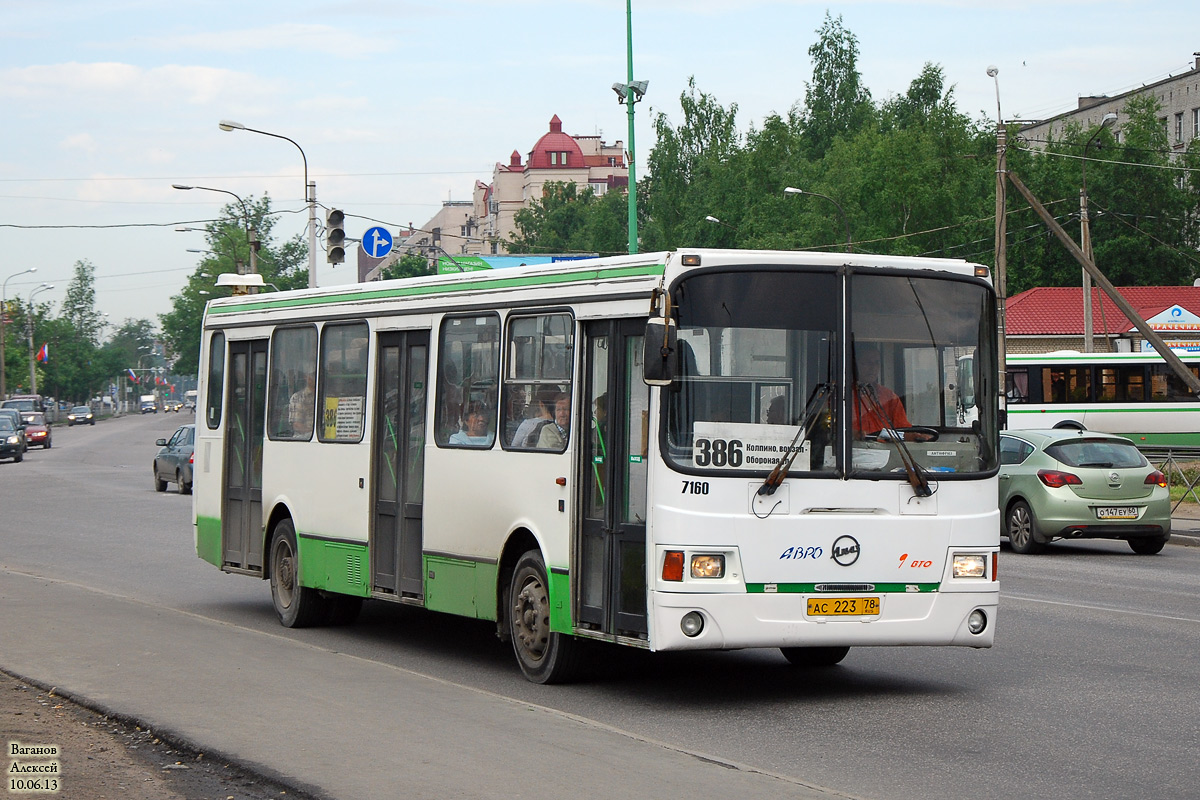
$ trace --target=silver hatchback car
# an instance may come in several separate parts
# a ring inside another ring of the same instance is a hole
[[[1148,461],[1128,439],[1116,435],[1072,429],[1006,431],[1000,437],[999,505],[1003,518],[1002,534],[1007,535],[1014,553],[1038,553],[1052,540],[1071,538],[1104,538],[1125,540],[1136,554],[1158,554],[1169,539],[1171,528],[1169,493],[1165,476]]]

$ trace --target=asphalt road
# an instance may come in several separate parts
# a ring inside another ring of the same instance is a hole
[[[977,798],[1196,797],[1200,783],[1200,663],[1200,548],[1169,546],[1157,557],[1136,556],[1121,542],[1063,544],[1040,558],[1001,553],[1002,602],[996,647],[990,650],[899,648],[853,650],[840,667],[816,674],[791,669],[776,651],[656,655],[604,647],[594,651],[594,678],[568,687],[539,687],[526,683],[488,624],[371,602],[354,628],[287,631],[276,623],[265,583],[222,574],[193,555],[189,497],[154,493],[150,473],[154,442],[186,419],[159,414],[55,431],[55,449],[31,453],[23,464],[0,463],[0,666],[138,719],[307,790],[327,797],[490,797],[524,794],[586,798],[760,797]]]

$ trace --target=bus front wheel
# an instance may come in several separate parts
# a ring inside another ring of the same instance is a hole
[[[571,636],[551,631],[549,589],[545,564],[538,550],[530,550],[523,554],[517,562],[509,586],[507,608],[508,626],[514,652],[523,673],[529,681],[540,684],[558,683],[569,680],[576,671],[579,658],[579,645]]]
[[[299,578],[299,561],[297,543],[294,526],[290,519],[283,519],[276,525],[270,552],[270,582],[273,603],[281,624],[288,628],[309,627],[320,619],[325,608],[324,601],[317,590],[300,586]]]

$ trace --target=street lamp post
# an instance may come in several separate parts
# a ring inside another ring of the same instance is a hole
[[[994,80],[997,106],[997,159],[995,193],[994,248],[994,266],[995,270],[994,285],[996,297],[998,386],[999,390],[999,409],[1006,414],[1007,392],[1006,339],[1006,263],[1007,259],[1006,176],[1007,131],[1002,118],[997,66],[989,66],[985,73]]]
[[[628,235],[628,250],[630,254],[636,254],[638,249],[635,154],[635,104],[643,98],[648,86],[648,81],[633,81],[632,15],[631,0],[627,0],[627,80],[624,84],[615,82],[612,87],[618,98],[618,102],[627,106],[628,128]]]
[[[243,123],[227,120],[221,120],[218,127],[224,131],[242,130],[284,140],[290,142],[301,152],[304,168],[305,197],[308,208],[308,241],[309,251],[308,256],[309,288],[315,288],[317,284],[316,275],[316,197],[315,182],[310,182],[308,178],[308,167],[306,155],[298,143],[288,137],[282,135],[260,130],[248,128]]]
[[[29,308],[27,318],[27,327],[30,367],[30,393],[36,395],[37,391],[36,362],[34,350],[33,309],[33,300],[36,295],[44,291],[55,288],[52,284],[44,283],[36,289],[31,292],[29,296]]]
[[[37,272],[37,267],[31,267],[21,272],[15,273],[4,280],[0,287],[0,401],[7,398],[5,358],[5,322],[6,300],[6,290],[8,281],[20,275]]]
[[[251,223],[249,212],[246,204],[240,196],[231,191],[209,187],[172,184],[172,188],[179,190],[189,190],[196,189],[227,194],[235,198],[241,206],[243,212],[244,228],[250,252],[250,274],[257,274],[257,252],[260,245],[255,227]]]
[[[803,195],[810,195],[820,197],[834,204],[842,217],[844,223],[846,234],[846,239],[845,246],[846,252],[851,252],[851,232],[849,220],[843,207],[835,200],[831,197],[826,195],[806,190],[802,190],[794,187],[787,187],[783,190],[786,194]]]
[[[244,262],[238,257],[236,241],[223,231],[215,227],[211,230],[191,227],[181,227],[174,229],[178,232],[195,232],[214,233],[224,238],[233,247],[232,256],[238,274],[244,274]],[[212,252],[198,249],[187,249],[188,252]],[[253,259],[254,252],[252,248],[251,255]]]
[[[1087,153],[1089,148],[1103,130],[1113,125],[1117,119],[1117,113],[1109,112],[1104,115],[1100,124],[1085,143],[1083,150],[1080,200],[1081,249],[1086,258],[1094,263],[1091,244],[1086,179]],[[1094,337],[1092,311],[1092,281],[1087,269],[1082,269],[1084,337],[1084,351],[1088,353],[1094,352]]]

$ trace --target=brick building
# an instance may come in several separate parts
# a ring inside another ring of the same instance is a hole
[[[1085,351],[1082,287],[1037,287],[1008,298],[1006,305],[1006,348],[1010,353],[1042,353],[1064,350]],[[1152,287],[1117,287],[1118,291],[1172,348],[1200,351],[1200,286],[1156,286]],[[1149,346],[1131,322],[1102,290],[1093,288],[1093,346],[1095,352],[1140,352]]]
[[[1069,123],[1076,123],[1085,130],[1099,125],[1104,116],[1110,112],[1118,114],[1113,131],[1120,142],[1125,103],[1134,95],[1151,94],[1161,103],[1160,120],[1164,126],[1168,141],[1174,151],[1182,152],[1192,140],[1200,135],[1200,53],[1197,53],[1191,69],[1130,91],[1111,96],[1080,96],[1077,108],[1025,126],[1019,135],[1034,147],[1041,147],[1050,136],[1058,140]]]

